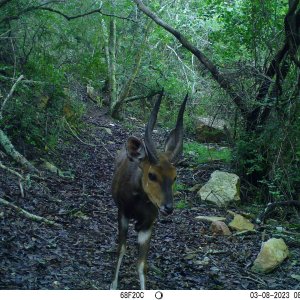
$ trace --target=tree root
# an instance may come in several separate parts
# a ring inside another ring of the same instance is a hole
[[[35,173],[39,173],[39,172],[24,156],[17,151],[6,134],[4,132],[1,128],[0,131],[0,144],[4,149],[7,154],[13,158],[16,162],[20,163],[20,164],[31,172]]]
[[[256,223],[259,224],[264,223],[264,221],[266,218],[276,207],[281,206],[294,206],[300,209],[300,201],[292,200],[290,201],[281,201],[270,203],[268,203],[268,204],[264,210],[258,217],[256,220]]]
[[[1,198],[0,199],[0,204],[11,207],[19,213],[29,219],[36,222],[41,222],[50,225],[56,226],[60,226],[59,224],[53,221],[47,219],[43,217],[35,215],[23,209],[8,201]]]
[[[22,182],[26,179],[21,175],[21,174],[14,170],[13,170],[6,166],[1,163],[1,160],[0,163],[0,168],[18,177],[18,179],[19,187],[22,198],[24,198],[25,194],[24,196],[24,190]]]
[[[24,180],[24,178],[21,174],[16,171],[13,170],[6,166],[1,163],[1,160],[0,162],[0,168],[1,168],[10,173],[18,177],[19,179]]]

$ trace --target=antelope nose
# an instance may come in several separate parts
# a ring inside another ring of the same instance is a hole
[[[168,215],[172,213],[174,209],[173,210],[173,205],[171,204],[167,204],[163,206],[160,211],[165,215]]]

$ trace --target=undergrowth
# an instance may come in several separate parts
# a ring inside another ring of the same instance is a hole
[[[225,147],[211,146],[205,145],[195,142],[187,142],[185,143],[184,144],[184,153],[187,154],[192,157],[193,160],[197,163],[205,163],[213,161],[222,161],[226,163],[230,162],[232,158],[231,151],[229,148]]]

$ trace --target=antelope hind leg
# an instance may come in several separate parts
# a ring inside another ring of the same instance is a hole
[[[118,287],[118,282],[119,272],[123,257],[124,257],[126,250],[126,241],[128,229],[128,225],[129,221],[123,214],[119,213],[118,216],[118,252],[117,250],[118,255],[116,267],[114,275],[114,278],[110,286],[111,291],[112,290],[116,290]]]

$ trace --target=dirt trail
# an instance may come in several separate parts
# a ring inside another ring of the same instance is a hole
[[[108,289],[112,276],[115,258],[117,226],[117,211],[111,198],[110,187],[113,169],[113,160],[109,157],[117,151],[126,139],[128,132],[118,123],[109,119],[103,113],[91,108],[85,119],[87,125],[79,137],[86,142],[99,145],[95,147],[84,144],[70,135],[69,139],[62,141],[58,151],[47,158],[62,170],[70,170],[75,176],[74,180],[60,178],[56,175],[45,173],[45,180],[32,179],[31,186],[25,193],[25,198],[21,198],[18,184],[15,178],[0,170],[0,196],[35,214],[51,219],[62,225],[58,228],[33,222],[17,214],[12,210],[0,205],[0,289]],[[203,205],[198,200],[194,192],[182,191],[175,201],[185,198],[191,207],[177,209],[171,218],[159,218],[156,225],[149,256],[148,288],[155,289],[299,289],[299,282],[289,276],[300,273],[299,249],[290,244],[291,258],[273,273],[265,276],[259,276],[251,273],[250,267],[261,246],[261,232],[252,235],[226,237],[212,236],[208,229],[209,225],[195,220],[196,215],[226,215],[225,211]],[[135,267],[136,247],[136,235],[131,224],[129,232],[128,251],[121,269],[120,282],[120,289],[139,289],[139,283]],[[197,172],[186,166],[179,168],[178,180],[192,187],[198,179],[192,176]],[[207,167],[200,175],[206,179],[215,167]],[[9,165],[9,161],[2,157],[5,164]]]

